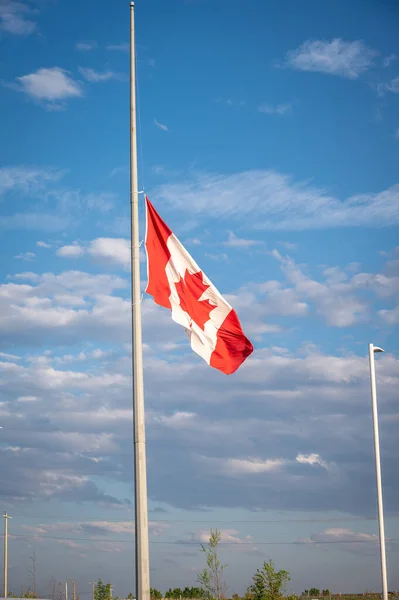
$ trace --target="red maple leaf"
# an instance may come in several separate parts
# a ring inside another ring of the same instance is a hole
[[[206,299],[200,300],[201,296],[210,286],[203,283],[203,273],[200,271],[192,274],[186,269],[183,280],[182,277],[175,285],[177,293],[179,297],[181,307],[190,317],[193,322],[204,331],[204,324],[210,319],[210,312],[217,307],[213,305]]]

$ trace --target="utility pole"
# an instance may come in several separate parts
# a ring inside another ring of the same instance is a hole
[[[5,512],[3,513],[4,521],[4,598],[6,599],[8,596],[8,519],[13,518]]]
[[[59,600],[63,600],[63,597],[62,584],[63,583],[59,582]]]
[[[96,583],[94,582],[90,582],[88,583],[92,585],[92,600],[95,600],[95,587]]]
[[[68,583],[66,580],[65,585],[65,600],[68,600]]]
[[[76,583],[75,581],[71,582],[73,583],[73,600],[76,600]]]

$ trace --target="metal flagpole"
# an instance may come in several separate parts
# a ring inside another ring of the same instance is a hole
[[[384,526],[384,513],[383,508],[382,485],[381,469],[379,436],[378,413],[377,402],[376,385],[375,370],[374,353],[383,352],[383,348],[375,347],[373,344],[369,344],[370,383],[371,385],[372,412],[373,418],[374,440],[376,471],[378,512],[380,548],[381,562],[382,592],[382,600],[388,600],[387,572],[386,563],[385,533]]]
[[[131,214],[131,255],[132,299],[132,352],[133,386],[134,432],[135,493],[135,506],[136,596],[137,600],[150,600],[149,550],[146,463],[145,425],[143,371],[141,308],[140,269],[140,255],[138,196],[137,149],[135,69],[135,41],[134,18],[134,2],[130,3],[131,24],[130,39],[131,56],[130,61],[130,192]]]

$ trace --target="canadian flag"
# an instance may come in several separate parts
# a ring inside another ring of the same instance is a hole
[[[243,333],[237,314],[202,271],[188,252],[157,213],[150,201],[146,198],[147,227],[145,244],[148,262],[148,284],[145,292],[153,296],[156,303],[172,311],[172,319],[186,329],[193,351],[200,355],[209,365],[227,374],[233,374],[253,350],[253,346]]]

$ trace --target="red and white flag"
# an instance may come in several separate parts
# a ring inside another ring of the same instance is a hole
[[[147,228],[145,241],[148,263],[148,283],[146,292],[154,297],[156,303],[171,310],[173,320],[185,328],[190,340],[192,349],[210,365],[226,374],[233,374],[253,350],[253,346],[243,333],[238,317],[232,308],[206,276],[156,211],[150,201],[146,197]]]

